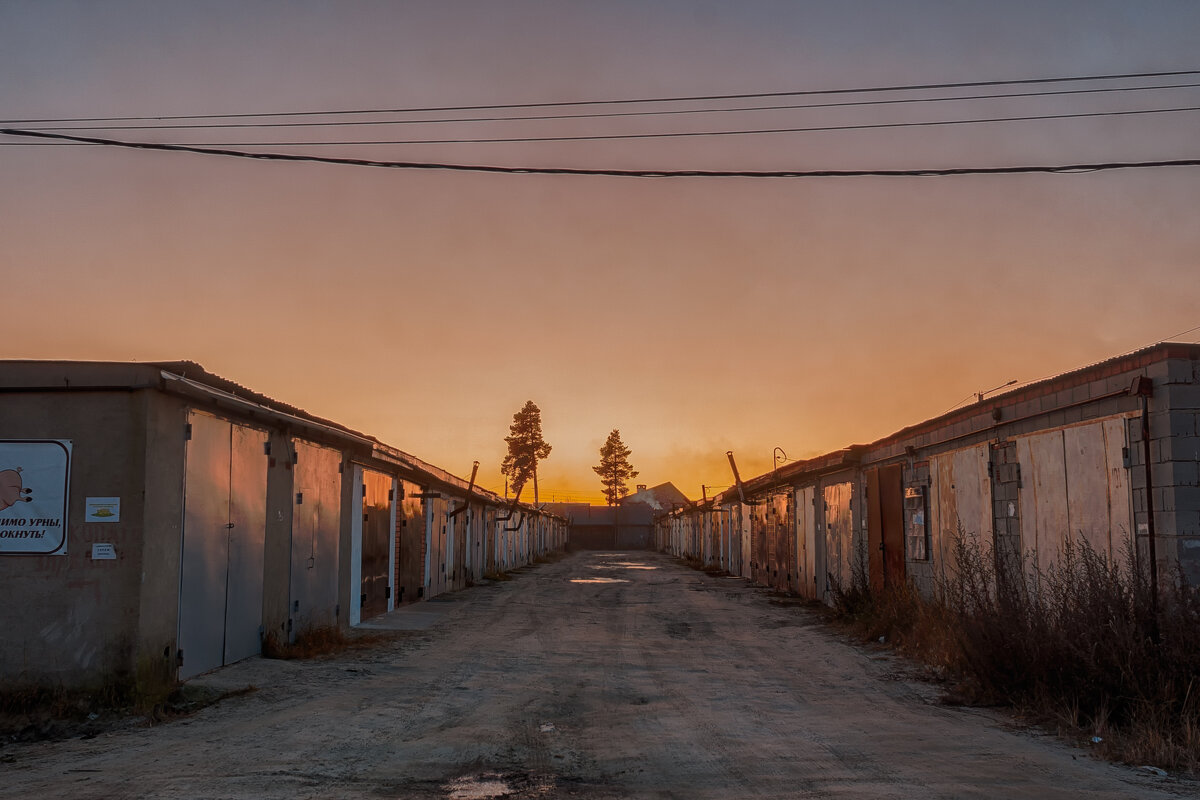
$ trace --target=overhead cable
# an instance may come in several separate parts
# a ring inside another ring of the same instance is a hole
[[[310,122],[234,122],[162,124],[38,126],[39,130],[61,131],[84,130],[104,131],[128,130],[239,129],[293,128],[451,124],[461,123],[546,121],[716,114],[900,105],[927,103],[1087,95],[1137,91],[1200,88],[1199,82],[1166,85],[1001,93],[878,100],[868,100],[710,108],[609,112],[593,112],[577,114],[548,114],[513,116],[461,117],[426,119],[347,120]],[[28,121],[0,121],[0,124],[27,124]]]
[[[796,170],[772,171],[694,170],[628,170],[539,167],[521,167],[424,162],[389,161],[301,154],[255,152],[185,145],[127,141],[7,128],[0,128],[1,135],[50,139],[105,146],[261,160],[301,162],[411,170],[434,170],[489,173],[625,177],[640,178],[783,178],[854,177],[924,177],[966,175],[1093,172],[1109,170],[1200,166],[1200,158],[1137,162],[1107,162],[1064,165],[1041,165],[893,170]]]
[[[1057,114],[922,121],[798,127],[709,131],[678,131],[654,133],[619,134],[595,134],[568,136],[491,137],[445,139],[371,140],[232,142],[187,142],[180,145],[195,147],[246,147],[406,145],[482,144],[633,140],[714,137],[914,128],[1091,118],[1133,116],[1200,111],[1200,106]],[[75,137],[73,141],[87,141],[88,137]],[[61,139],[73,139],[63,135]]]
[[[847,94],[896,92],[1060,83],[1073,83],[1094,81],[1175,77],[1200,74],[1200,70],[1176,70],[1171,71],[980,81],[878,86],[851,88],[643,98],[470,105],[276,112],[254,113],[87,117],[1,120],[0,124],[21,125],[49,123],[157,120],[225,119],[274,117],[469,111],[513,109],[710,101],[787,97],[840,95]]]

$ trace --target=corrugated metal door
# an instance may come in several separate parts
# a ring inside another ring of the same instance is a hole
[[[751,506],[741,503],[738,507],[738,530],[741,541],[741,560],[739,574],[743,577],[752,578],[752,565],[753,556],[751,536]]]
[[[389,608],[390,592],[389,576],[391,560],[393,479],[389,475],[363,469],[361,573],[360,594],[360,620],[368,619],[386,612]]]
[[[435,595],[435,576],[439,570],[440,560],[435,551],[438,537],[435,532],[437,522],[434,511],[435,501],[430,498],[426,498],[423,505],[425,518],[424,570],[423,574],[424,596],[428,598]]]
[[[442,497],[437,497],[431,500],[432,514],[432,532],[433,550],[432,555],[433,561],[430,592],[427,594],[431,597],[439,595],[446,591],[447,583],[447,530],[446,499]]]
[[[228,584],[227,589],[225,663],[231,663],[261,652],[261,639],[266,521],[267,459],[265,447],[268,437],[265,432],[235,424],[231,426],[230,513]]]
[[[881,511],[879,469],[874,467],[865,473],[867,505],[866,516],[868,532],[868,567],[870,587],[873,592],[881,592],[884,585],[883,573],[884,566],[883,522]]]
[[[897,464],[870,470],[866,472],[867,494],[868,561],[869,580],[872,591],[881,591],[886,586],[898,586],[904,582],[905,572],[902,466]]]
[[[496,513],[494,522],[497,545],[497,565],[498,571],[506,571],[510,562],[510,555],[509,534],[504,530],[508,523],[501,519],[499,513]]]
[[[727,555],[727,515],[725,509],[714,505],[713,512],[713,523],[715,531],[715,540],[716,552],[715,557],[717,566],[724,570],[728,570]]]
[[[458,518],[462,519],[462,573],[463,581],[470,581],[475,564],[472,556],[475,552],[475,529],[472,519],[475,515],[474,509],[466,509]]]
[[[488,533],[490,529],[488,512],[486,507],[476,505],[472,512],[472,524],[475,553],[473,557],[473,577],[481,579],[488,569],[487,559],[490,549],[488,545]]]
[[[815,559],[816,555],[814,493],[814,487],[808,486],[797,491],[795,495],[795,534],[797,554],[796,568],[799,576],[798,585],[803,596],[811,598],[816,597],[816,578]]]
[[[980,546],[992,542],[993,508],[988,470],[989,456],[989,444],[975,446],[937,455],[930,459],[931,485],[932,546],[940,569],[945,572],[954,572],[954,543],[959,531]]]
[[[1066,536],[1082,537],[1097,553],[1117,554],[1132,526],[1128,469],[1124,466],[1122,450],[1126,445],[1124,418],[1111,418],[1102,421],[1016,438],[1016,450],[1022,478],[1020,504],[1022,547],[1036,553],[1039,567],[1044,570],[1057,560]]]
[[[789,491],[773,494],[771,509],[773,521],[772,537],[774,554],[774,564],[772,568],[773,585],[782,591],[794,591],[795,571],[792,567],[794,560],[792,553],[794,543],[792,515],[793,496]]]
[[[293,440],[295,463],[293,472],[295,489],[291,547],[291,641],[302,630],[337,625],[339,544],[341,519],[341,453],[301,440]]]
[[[420,486],[404,480],[400,485],[401,498],[398,504],[402,531],[398,560],[397,604],[411,601],[423,596],[425,560],[426,528],[425,523],[424,500],[417,495],[421,494]]]
[[[769,558],[767,534],[767,528],[768,506],[761,504],[750,506],[751,512],[751,537],[753,553],[752,572],[752,580],[762,585],[769,585]]]
[[[458,503],[450,502],[447,507],[446,524],[446,565],[445,569],[446,589],[451,590],[456,588],[456,572],[458,561],[456,557],[456,525],[463,515],[456,517],[450,517],[448,512],[453,510]]]
[[[483,566],[485,575],[489,573],[498,571],[499,565],[499,540],[496,529],[496,512],[494,508],[484,506],[482,517],[482,526],[484,541],[483,547],[486,554],[486,561]]]
[[[1067,495],[1070,530],[1074,534],[1081,535],[1096,552],[1113,554],[1120,551],[1123,536],[1129,529],[1128,508],[1127,470],[1123,466],[1124,426],[1118,418],[1091,425],[1068,427],[1063,432],[1069,483]]]
[[[759,513],[758,517],[761,522],[759,546],[762,555],[760,581],[766,585],[776,587],[779,568],[777,557],[778,518],[775,512],[773,495],[766,504],[758,507]]]
[[[184,523],[181,564],[178,645],[182,655],[180,678],[188,678],[260,652],[261,636],[267,459],[265,452],[267,433],[192,410],[188,415],[190,434],[185,458]]]
[[[895,587],[902,586],[906,579],[904,520],[903,466],[898,464],[884,466],[880,471],[880,510],[881,514],[884,579],[885,585]]]
[[[191,436],[186,448],[184,519],[182,550],[178,645],[183,657],[179,677],[187,678],[224,665],[224,630],[228,552],[230,440],[229,422],[198,413],[188,413]]]
[[[1045,569],[1056,561],[1062,540],[1069,530],[1066,497],[1066,467],[1061,431],[1051,432],[1017,439],[1018,460],[1021,466],[1024,487],[1021,492],[1022,535],[1026,537],[1022,543],[1024,548],[1035,553],[1039,567]]]
[[[824,505],[825,543],[827,585],[823,587],[823,595],[840,588],[847,589],[851,586],[853,575],[853,524],[851,510],[852,484],[848,482],[826,485],[823,492]]]

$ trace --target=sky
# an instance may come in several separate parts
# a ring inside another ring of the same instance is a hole
[[[1055,375],[1167,338],[1200,338],[1200,167],[1042,175],[769,179],[591,177],[391,170],[0,140],[0,270],[7,300],[0,358],[142,361],[188,359],[255,390],[357,429],[465,477],[478,459],[481,485],[503,491],[499,467],[512,415],[530,398],[540,406],[551,456],[539,469],[541,498],[601,501],[597,453],[611,429],[619,429],[643,484],[674,482],[688,497],[732,482],[724,452],[734,450],[743,478],[770,470],[776,446],[792,460],[879,438],[1001,384]],[[1154,1],[675,2],[223,2],[0,0],[0,117],[4,127],[51,128],[17,120],[448,107],[784,92],[1200,69],[1200,3]],[[964,125],[726,136],[554,142],[241,147],[391,160],[557,167],[750,170],[911,169],[1200,158],[1200,112],[1183,112]],[[882,106],[641,117],[333,128],[81,131],[114,139],[217,143],[506,138],[848,125],[1200,106],[1200,87],[1168,90]],[[599,107],[599,111],[681,108],[665,105]],[[558,107],[543,113],[579,113],[596,107]],[[1159,82],[1200,83],[1197,74]]]

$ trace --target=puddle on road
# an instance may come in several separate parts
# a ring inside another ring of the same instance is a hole
[[[522,773],[484,773],[477,775],[460,777],[445,784],[441,787],[449,800],[493,800],[501,798],[522,797],[554,797],[555,781],[551,776]]]
[[[593,578],[575,578],[569,579],[569,582],[587,584],[600,584],[623,583],[631,582],[626,579],[599,577]]]
[[[501,798],[510,796],[514,790],[500,775],[483,775],[481,776],[469,776],[457,779],[449,783],[444,787],[448,792],[449,800],[489,800],[493,798]]]

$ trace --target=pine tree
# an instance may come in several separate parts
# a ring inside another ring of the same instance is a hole
[[[618,429],[613,429],[600,451],[601,463],[592,469],[599,475],[604,488],[604,493],[607,503],[615,506],[627,493],[626,481],[636,477],[639,473],[633,469],[628,458],[632,451],[623,444]]]
[[[509,480],[510,487],[515,497],[519,497],[524,485],[532,478],[534,486],[534,502],[537,503],[537,462],[546,459],[551,451],[551,446],[542,438],[540,408],[530,400],[513,416],[513,421],[510,427],[510,435],[505,438],[508,448],[508,452],[501,465],[501,471]]]

